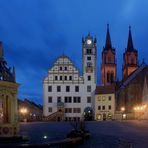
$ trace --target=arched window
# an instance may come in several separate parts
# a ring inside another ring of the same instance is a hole
[[[114,73],[112,71],[110,81],[112,84],[114,81]]]
[[[111,82],[110,81],[110,74],[111,73],[107,72],[107,83]]]

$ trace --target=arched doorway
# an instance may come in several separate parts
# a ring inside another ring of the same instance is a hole
[[[93,111],[91,107],[86,107],[84,110],[84,120],[89,121],[93,120]]]

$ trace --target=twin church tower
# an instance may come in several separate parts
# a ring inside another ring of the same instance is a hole
[[[101,72],[101,84],[103,85],[107,85],[115,82],[116,80],[116,67],[117,69],[116,60],[116,52],[115,48],[112,47],[111,39],[109,29],[109,25],[107,25],[106,41],[105,46],[104,48],[103,46],[102,55]],[[127,46],[123,55],[123,59],[122,74],[122,78],[124,79],[134,71],[135,71],[138,66],[138,53],[136,49],[134,48],[133,43],[131,29],[131,27],[129,27],[128,41]]]

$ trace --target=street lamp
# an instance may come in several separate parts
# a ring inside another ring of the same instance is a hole
[[[25,116],[28,112],[28,109],[24,107],[20,109],[20,113],[22,114],[24,122],[28,121],[27,120],[25,117]]]
[[[126,114],[124,113],[125,111],[125,107],[121,107],[121,109],[120,109],[122,113],[122,119],[126,119]]]

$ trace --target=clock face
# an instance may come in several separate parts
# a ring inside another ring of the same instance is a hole
[[[90,45],[92,42],[89,38],[87,41],[87,45],[88,43]]]

